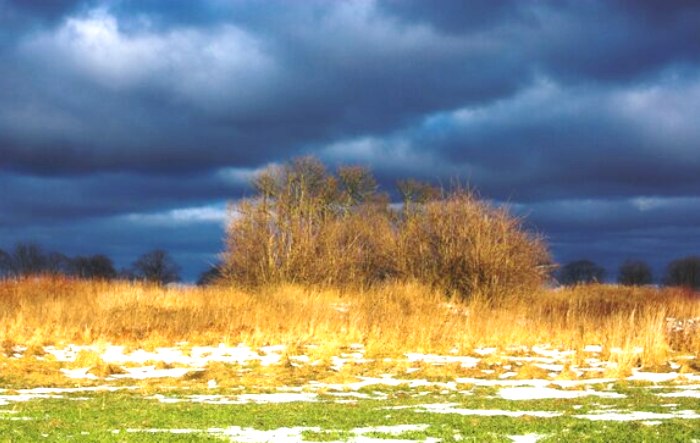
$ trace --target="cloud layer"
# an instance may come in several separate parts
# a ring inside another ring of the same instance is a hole
[[[69,252],[83,235],[85,245],[126,257],[149,245],[170,248],[186,261],[192,274],[217,252],[222,234],[217,217],[225,201],[248,193],[245,182],[257,168],[304,154],[315,154],[330,164],[357,162],[371,165],[386,186],[407,174],[444,183],[456,177],[471,182],[484,196],[509,203],[552,239],[555,255],[562,260],[587,255],[612,267],[628,255],[654,260],[657,268],[674,256],[700,250],[697,241],[682,241],[700,220],[700,131],[694,117],[700,114],[700,8],[693,2],[589,2],[440,2],[376,0],[286,2],[141,0],[27,2],[0,0],[0,185],[7,196],[0,201],[0,248],[31,237]],[[180,230],[172,236],[150,234],[157,224]],[[190,217],[192,222],[176,223],[177,218]]]

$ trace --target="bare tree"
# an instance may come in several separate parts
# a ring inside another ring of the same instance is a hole
[[[560,269],[559,276],[559,283],[569,286],[579,284],[597,283],[602,281],[605,275],[605,270],[590,260],[579,260],[568,263]]]
[[[8,275],[21,276],[45,274],[61,274],[68,275],[73,273],[73,260],[64,254],[57,252],[47,252],[40,246],[34,243],[17,243],[12,253],[6,253],[0,250],[0,275]]]
[[[222,267],[219,263],[218,265],[212,265],[208,269],[201,273],[199,278],[197,281],[197,286],[205,286],[210,285],[215,283],[222,278]]]
[[[11,257],[8,253],[1,249],[0,250],[0,277],[4,277],[10,275],[12,270],[11,267]]]
[[[137,278],[157,283],[164,284],[175,282],[180,280],[180,267],[173,260],[166,251],[160,249],[156,249],[141,255],[133,264],[133,275]]]
[[[640,286],[650,284],[652,283],[652,272],[650,267],[646,262],[638,260],[627,260],[620,267],[618,275],[618,283],[629,286]]]
[[[424,204],[430,201],[439,199],[441,195],[440,189],[428,183],[412,179],[408,179],[406,180],[399,180],[397,183],[397,188],[401,197],[405,209],[407,209],[413,204]]]
[[[117,274],[112,261],[108,256],[97,254],[99,255],[87,256],[77,256],[72,261],[72,274],[80,278],[87,279],[101,279],[108,280],[116,278]]]
[[[341,167],[333,175],[315,158],[303,158],[265,170],[254,181],[257,196],[238,203],[235,216],[228,225],[223,270],[225,279],[252,287],[285,282],[363,287],[391,279],[419,280],[452,293],[496,297],[509,291],[529,291],[546,277],[539,264],[547,262],[549,255],[543,242],[537,237],[525,231],[519,219],[478,199],[475,194],[459,188],[444,194],[431,186],[414,180],[400,183],[400,191],[406,204],[403,217],[391,208],[387,194],[377,192],[377,182],[367,169],[355,166]]]
[[[689,256],[671,262],[668,267],[666,276],[664,280],[665,284],[672,286],[683,286],[695,289],[700,289],[700,256]]]
[[[71,273],[72,267],[72,259],[65,255],[61,253],[57,252],[51,252],[46,255],[45,273],[55,275],[59,274],[68,275]]]
[[[372,174],[367,168],[360,166],[345,166],[338,169],[338,178],[340,182],[343,202],[347,208],[369,201],[374,197],[377,191],[378,187],[376,180]]]
[[[11,273],[18,276],[41,274],[48,271],[49,260],[46,254],[40,246],[34,243],[17,243],[11,256]]]

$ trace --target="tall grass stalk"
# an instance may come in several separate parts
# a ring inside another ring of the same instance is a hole
[[[636,363],[648,367],[663,364],[672,352],[700,353],[699,330],[674,331],[670,324],[700,319],[700,299],[672,289],[630,288],[597,285],[558,290],[544,290],[501,303],[488,303],[478,300],[446,299],[442,292],[414,282],[389,283],[366,290],[343,290],[284,284],[251,291],[225,287],[191,288],[167,288],[141,283],[82,281],[55,277],[0,281],[0,339],[6,348],[16,344],[27,345],[113,343],[150,347],[186,341],[193,344],[244,343],[250,345],[285,344],[295,348],[311,343],[337,349],[358,342],[377,354],[399,355],[406,352],[458,352],[467,353],[478,347],[492,346],[505,350],[512,347],[548,344],[555,348],[581,350],[588,344],[603,345],[603,356],[626,367]]]

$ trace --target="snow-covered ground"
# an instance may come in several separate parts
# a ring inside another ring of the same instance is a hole
[[[113,345],[70,345],[60,348],[50,346],[44,347],[44,355],[37,355],[36,360],[51,359],[65,364],[61,370],[66,377],[72,379],[100,379],[90,365],[78,368],[82,355],[88,354],[105,364],[117,369],[104,377],[108,381],[123,379],[180,378],[192,372],[203,371],[212,363],[232,364],[241,367],[290,365],[294,367],[313,366],[325,366],[328,371],[340,372],[350,367],[369,366],[375,363],[375,359],[366,357],[363,344],[352,344],[343,352],[323,358],[313,358],[314,345],[309,345],[305,350],[292,352],[284,345],[266,346],[254,349],[244,344],[233,346],[222,344],[215,346],[190,346],[186,342],[170,347],[161,347],[148,351],[142,349],[128,350],[125,346]],[[536,368],[547,374],[546,379],[553,381],[597,378],[616,369],[618,365],[615,358],[603,359],[603,346],[590,343],[581,351],[554,349],[546,345],[534,346],[530,348],[519,346],[502,349],[490,348],[478,348],[462,355],[455,349],[447,355],[415,353],[407,353],[397,358],[382,358],[382,363],[394,363],[396,367],[403,367],[403,373],[417,378],[426,367],[450,366],[473,370],[474,376],[470,383],[500,384],[500,381],[524,378],[520,373],[524,367]],[[673,371],[654,373],[634,370],[628,381],[668,382],[678,380],[700,380],[696,374],[677,372],[683,362],[695,356],[681,356],[667,363]],[[26,348],[17,346],[14,350],[13,358],[22,358]],[[608,355],[614,356],[620,353],[621,349],[610,349]],[[644,352],[641,348],[634,352]]]
[[[336,355],[318,357],[317,347],[311,346],[291,349],[283,345],[252,348],[246,345],[191,346],[186,343],[146,350],[108,344],[84,346],[46,347],[25,357],[26,348],[16,347],[11,358],[34,358],[38,361],[60,363],[60,370],[67,382],[86,383],[95,386],[64,388],[0,389],[0,407],[33,400],[65,398],[79,402],[96,393],[139,389],[140,380],[159,379],[164,383],[183,378],[199,372],[199,391],[191,394],[161,390],[143,397],[161,403],[192,403],[214,405],[268,404],[308,402],[356,403],[361,401],[386,400],[391,389],[403,389],[415,395],[434,393],[463,396],[480,396],[519,403],[530,400],[568,400],[592,398],[610,401],[627,398],[627,394],[615,391],[615,385],[622,378],[605,376],[616,364],[613,358],[605,359],[603,346],[591,344],[578,351],[552,348],[544,345],[527,348],[520,346],[506,349],[480,348],[461,355],[456,349],[446,355],[414,353],[378,360],[367,356],[363,344],[351,344]],[[230,364],[245,374],[261,367],[316,367],[318,374],[332,375],[341,373],[343,377],[324,377],[333,382],[308,379],[293,386],[266,387],[264,392],[221,388],[222,380],[206,372],[211,364]],[[688,366],[681,367],[691,356],[680,356],[668,364],[669,372],[648,372],[635,367],[625,381],[649,384],[648,389],[661,400],[671,398],[700,398],[700,374],[688,372]],[[319,431],[315,428],[283,428],[268,430],[229,427],[204,430],[182,429],[121,429],[114,433],[207,433],[242,442],[299,441],[303,431]],[[421,414],[450,414],[485,417],[533,417],[545,419],[565,415],[562,411],[485,408],[468,408],[449,400],[441,402],[385,407],[385,409],[409,409]],[[613,409],[609,405],[569,416],[582,420],[601,421],[635,421],[651,426],[673,419],[700,420],[700,411],[669,407],[669,411],[659,412]],[[423,424],[410,427],[359,428],[350,431],[350,442],[407,441],[399,439],[377,439],[371,435],[376,432],[399,436],[402,432],[425,429]],[[543,437],[535,434],[509,436],[513,442],[533,442]],[[390,368],[391,372],[371,376],[361,375],[374,366]],[[9,408],[0,412],[0,419],[23,420],[29,418],[13,415]],[[110,366],[110,371],[93,371],[95,364]],[[443,368],[441,377],[431,377],[435,368]],[[536,377],[528,377],[533,368],[539,371]],[[620,350],[610,349],[605,355],[614,355]]]

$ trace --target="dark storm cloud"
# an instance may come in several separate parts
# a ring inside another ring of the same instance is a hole
[[[55,25],[61,21],[66,15],[80,11],[89,6],[89,2],[77,0],[50,0],[46,1],[38,0],[0,0],[0,54],[4,46],[13,44],[25,34],[38,31]]]
[[[87,1],[81,0],[53,0],[49,1],[39,0],[7,0],[9,6],[32,15],[43,17],[48,17],[53,18],[60,17],[71,11],[76,9],[78,5],[88,3]]]
[[[668,63],[698,63],[700,48],[700,4],[693,1],[658,2],[653,0],[637,2],[621,1],[546,1],[540,2],[500,1],[442,2],[437,4],[418,0],[384,0],[379,3],[383,9],[409,23],[425,24],[441,32],[469,34],[497,29],[513,37],[511,49],[528,53],[528,61],[533,67],[568,80],[627,81],[653,73]]]
[[[537,226],[552,233],[559,257],[574,257],[577,244],[597,245],[594,254],[612,253],[616,238],[634,230],[678,246],[672,235],[699,221],[694,199],[700,186],[700,135],[695,116],[700,115],[700,6],[697,2],[611,1],[448,1],[380,0],[287,2],[152,0],[20,1],[0,0],[0,190],[0,248],[15,238],[53,241],[57,248],[84,229],[85,246],[109,239],[110,250],[125,257],[134,251],[123,245],[143,238],[201,258],[222,234],[220,224],[209,223],[225,200],[249,193],[244,183],[255,169],[302,154],[318,155],[330,164],[357,162],[371,166],[385,185],[409,175],[445,184],[456,178],[477,186],[485,197],[514,203]],[[191,231],[192,242],[178,243],[174,229]],[[630,238],[622,249],[634,253]],[[125,231],[112,238],[117,225]]]
[[[677,195],[695,194],[700,187],[700,158],[697,154],[697,144],[700,134],[689,116],[700,112],[700,75],[697,81],[685,86],[659,84],[653,87],[635,87],[629,90],[583,91],[580,95],[563,92],[553,85],[542,85],[507,104],[456,115],[450,130],[433,137],[429,132],[418,143],[429,144],[453,164],[469,164],[475,172],[475,178],[499,197],[509,195],[523,199],[551,198],[560,195],[574,196]]]
[[[71,12],[79,9],[81,5],[85,5],[90,2],[82,0],[52,0],[48,1],[40,0],[0,0],[0,11],[2,11],[3,21],[10,23],[17,21],[29,20],[50,21],[56,20]]]
[[[448,2],[435,3],[418,0],[384,0],[379,2],[379,7],[389,14],[397,17],[409,23],[418,23],[427,24],[445,32],[463,33],[477,31],[500,25],[516,23],[524,19],[528,16],[526,3],[515,0],[508,0],[495,2],[491,0],[479,0],[467,2],[452,1]]]
[[[548,233],[559,233],[563,230],[571,230],[579,233],[618,232],[627,230],[669,228],[691,228],[700,226],[700,197],[674,198],[653,198],[640,197],[630,199],[560,200],[529,204],[525,210],[533,213],[531,222]]]
[[[564,78],[581,80],[592,79],[602,81],[625,81],[643,79],[670,64],[697,63],[700,59],[700,4],[684,2],[570,2],[568,8],[561,10],[555,7],[545,11],[542,16],[540,39],[543,66],[551,72]]]
[[[568,81],[572,75],[597,81],[657,73],[671,62],[692,62],[697,56],[698,28],[692,26],[695,10],[670,11],[657,27],[651,26],[651,13],[602,2],[503,4],[444,2],[439,8],[424,2],[387,2],[376,7],[370,2],[341,3],[311,2],[291,8],[271,3],[266,9],[253,2],[115,2],[85,3],[78,12],[40,34],[27,35],[8,55],[13,61],[0,78],[4,120],[0,115],[5,166],[29,172],[80,173],[96,170],[182,171],[189,169],[207,170],[220,165],[255,165],[348,137],[371,134],[381,136],[421,120],[425,115],[438,111],[487,104],[509,98],[531,85],[537,75]],[[533,129],[532,144],[541,145],[565,130],[571,116],[555,116]],[[459,21],[480,31],[476,36],[447,33]],[[606,128],[611,140],[625,136],[614,128]],[[624,59],[629,54],[639,65],[627,66]],[[512,145],[513,140],[492,140],[491,144]],[[153,27],[151,21],[169,23],[170,27]],[[591,137],[577,141],[590,149]],[[666,58],[653,58],[656,51]],[[102,9],[86,9],[88,4]]]
[[[3,77],[5,113],[15,120],[4,121],[5,164],[16,168],[41,170],[45,158],[55,172],[91,169],[178,169],[185,163],[194,168],[267,161],[300,150],[302,145],[365,133],[380,133],[411,121],[432,110],[483,102],[510,95],[528,80],[528,71],[518,55],[498,52],[505,43],[497,36],[477,42],[449,38],[420,29],[398,27],[377,14],[370,4],[327,4],[317,23],[312,15],[295,14],[301,22],[284,23],[274,34],[262,36],[234,25],[172,29],[159,33],[147,28],[129,31],[121,28],[116,18],[103,11],[80,15],[43,34],[28,36],[14,52],[15,66]],[[22,110],[32,114],[32,120],[17,124]],[[44,128],[41,140],[34,140],[35,129]]]
[[[213,174],[183,175],[178,176],[126,174],[99,174],[69,178],[57,177],[26,176],[15,174],[0,174],[0,187],[3,191],[3,197],[0,201],[0,226],[13,227],[74,220],[78,218],[87,218],[146,213],[176,208],[199,206],[240,197],[249,190],[247,180],[252,172],[241,170],[221,170]]]
[[[390,183],[403,175],[417,175],[424,179],[449,183],[450,179],[458,179],[476,185],[486,196],[503,200],[534,201],[545,199],[570,198],[696,195],[700,185],[700,157],[697,152],[700,132],[692,116],[700,114],[700,74],[692,81],[660,81],[652,85],[634,85],[623,88],[565,88],[550,81],[539,81],[512,97],[487,106],[473,107],[429,116],[422,122],[384,137],[364,137],[334,144],[324,150],[324,158],[377,164],[384,182]],[[383,163],[382,158],[390,158],[391,162]]]

